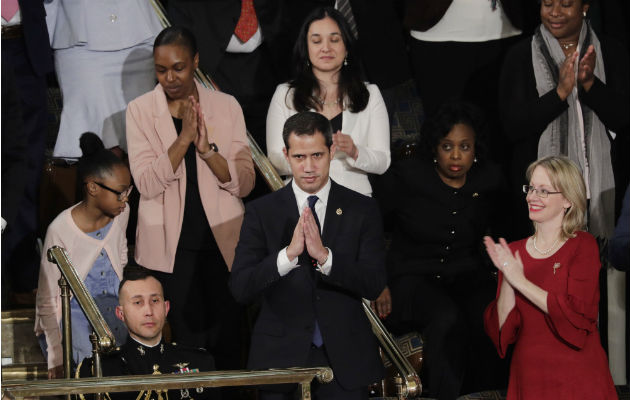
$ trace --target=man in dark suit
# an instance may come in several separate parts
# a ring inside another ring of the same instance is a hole
[[[284,151],[293,173],[293,181],[281,190],[248,203],[232,270],[231,283],[232,292],[239,303],[261,300],[261,310],[253,330],[248,367],[252,369],[318,366],[331,366],[336,377],[332,383],[313,386],[315,399],[367,399],[367,385],[381,378],[383,368],[379,357],[377,343],[361,304],[361,298],[375,299],[385,287],[386,280],[384,243],[380,215],[375,201],[339,185],[329,179],[329,166],[335,151],[329,120],[317,113],[305,112],[289,117],[283,128]],[[261,399],[292,399],[294,386],[278,392],[261,391]]]

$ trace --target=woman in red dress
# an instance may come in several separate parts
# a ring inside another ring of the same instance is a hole
[[[508,245],[503,238],[497,243],[485,236],[484,241],[488,254],[499,271],[497,297],[487,308],[485,314],[485,329],[495,344],[501,357],[505,356],[508,346],[514,342],[507,399],[568,399],[618,399],[609,370],[606,356],[601,346],[597,325],[599,294],[598,280],[600,265],[598,246],[593,236],[585,232],[586,191],[582,176],[576,165],[567,158],[552,156],[535,161],[527,168],[528,185],[524,185],[529,214],[535,229],[534,235]]]

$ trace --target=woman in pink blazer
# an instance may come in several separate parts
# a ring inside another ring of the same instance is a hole
[[[127,138],[131,171],[140,195],[135,253],[136,262],[155,271],[164,286],[166,297],[171,300],[169,319],[174,341],[207,348],[214,354],[219,369],[239,368],[239,325],[241,313],[228,291],[228,279],[240,230],[244,209],[241,199],[252,190],[255,176],[241,107],[233,97],[203,88],[193,79],[199,58],[194,36],[185,28],[171,27],[162,31],[156,38],[153,51],[158,84],[154,90],[132,101],[127,108]]]

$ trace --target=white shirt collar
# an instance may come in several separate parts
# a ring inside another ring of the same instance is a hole
[[[148,348],[152,348],[158,346],[161,342],[161,338],[162,340],[161,336],[160,339],[155,345],[150,345],[146,344],[135,338],[130,335],[129,337],[135,341],[143,346]]]
[[[329,176],[326,184],[316,193],[310,194],[304,191],[296,184],[295,179],[292,179],[292,187],[296,200],[300,216],[305,205],[308,205],[308,197],[315,194],[325,207],[327,204],[331,186],[331,180]]]

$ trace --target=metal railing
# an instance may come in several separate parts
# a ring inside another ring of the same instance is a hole
[[[95,303],[93,298],[78,275],[69,258],[65,249],[58,246],[54,246],[47,250],[47,256],[49,261],[57,264],[62,276],[59,280],[62,301],[63,349],[63,364],[65,377],[71,376],[72,347],[70,295],[71,290],[85,315],[93,330],[90,338],[93,347],[94,371],[96,377],[102,377],[100,357],[102,353],[113,350],[115,346],[114,336]],[[97,395],[97,400],[101,397]]]
[[[161,375],[138,375],[98,378],[61,379],[42,381],[7,381],[2,383],[2,394],[10,399],[21,399],[27,397],[120,392],[148,390],[190,389],[195,388],[213,388],[229,386],[242,386],[276,384],[290,384],[295,383],[299,385],[300,400],[311,400],[310,384],[314,378],[323,383],[327,383],[333,380],[333,371],[327,367],[318,368],[300,368],[276,369],[257,371],[224,371]]]

